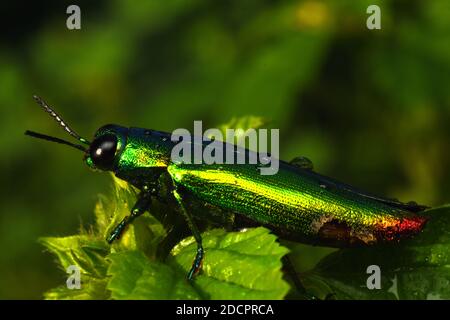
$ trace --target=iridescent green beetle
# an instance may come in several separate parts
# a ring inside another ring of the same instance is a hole
[[[297,241],[319,245],[339,247],[377,244],[381,242],[395,242],[403,237],[416,234],[422,230],[427,220],[425,216],[416,214],[427,207],[413,203],[404,203],[394,200],[381,198],[361,191],[312,171],[309,161],[280,162],[279,172],[274,175],[261,175],[253,164],[194,164],[176,163],[171,160],[171,151],[175,144],[171,139],[171,134],[153,130],[138,128],[128,128],[116,125],[107,125],[97,131],[92,142],[78,135],[41,99],[35,96],[36,101],[72,136],[87,147],[49,136],[29,131],[25,134],[38,138],[68,145],[83,151],[85,161],[89,167],[105,171],[112,171],[117,177],[126,181],[141,190],[137,201],[130,213],[116,226],[107,239],[109,243],[120,237],[125,227],[149,208],[152,198],[158,197],[160,186],[157,179],[163,174],[169,175],[170,179],[168,188],[173,201],[178,204],[179,211],[184,217],[197,243],[197,252],[191,269],[187,275],[190,280],[199,271],[204,254],[200,232],[197,226],[198,218],[189,213],[185,205],[186,196],[198,202],[205,203],[249,222],[266,226],[281,237]],[[205,142],[203,148],[209,143]]]

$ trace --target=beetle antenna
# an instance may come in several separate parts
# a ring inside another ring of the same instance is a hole
[[[33,97],[39,105],[57,121],[64,129],[68,133],[79,141],[85,144],[89,145],[91,143],[86,139],[84,138],[79,135],[65,123],[65,121],[50,107],[47,104],[43,99],[36,95],[33,96]],[[57,139],[63,141],[65,141],[58,138],[54,138],[52,137],[50,138]],[[53,141],[57,142],[58,141],[52,140],[49,141]],[[45,136],[48,137],[50,136]]]
[[[87,150],[84,146],[71,143],[71,142],[55,137],[50,136],[42,134],[27,130],[24,134],[32,137],[41,139],[45,140],[62,144],[68,145],[75,148],[80,150],[84,152],[87,152]]]

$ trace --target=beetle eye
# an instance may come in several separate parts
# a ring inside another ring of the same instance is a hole
[[[112,168],[114,161],[116,151],[117,147],[117,136],[110,134],[106,134],[95,139],[92,143],[90,147],[90,156],[94,165],[98,168],[104,170],[108,170]]]

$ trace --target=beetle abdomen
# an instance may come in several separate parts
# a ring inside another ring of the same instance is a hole
[[[183,164],[179,165],[169,165],[168,171],[177,184],[181,185],[201,200],[225,209],[234,211],[257,223],[269,226],[287,237],[307,242],[331,246],[370,244],[395,240],[402,237],[418,233],[426,222],[426,218],[407,211],[343,189],[338,188],[313,178],[308,173],[297,170],[285,163],[281,163],[279,172],[275,175],[260,175],[256,165],[212,165],[204,166]]]

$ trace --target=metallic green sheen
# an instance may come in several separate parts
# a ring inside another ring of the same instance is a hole
[[[392,240],[405,233],[416,233],[425,220],[406,211],[344,189],[330,180],[324,180],[312,172],[281,162],[279,172],[274,175],[260,175],[257,165],[211,165],[201,166],[184,164],[180,165],[172,164],[168,166],[168,171],[174,180],[204,201],[240,213],[253,220],[276,229],[291,238],[313,243],[318,242],[334,245],[370,244],[385,240]]]
[[[175,143],[170,140],[170,134],[162,132],[137,128],[126,128],[115,126],[100,129],[96,136],[107,133],[117,134],[120,145],[117,151],[114,172],[116,176],[131,183],[142,190],[154,182],[162,172],[168,172],[176,187],[192,195],[199,201],[208,203],[221,209],[233,212],[250,221],[267,226],[281,235],[294,240],[332,246],[371,244],[387,241],[397,240],[404,236],[419,233],[427,219],[414,213],[417,208],[412,204],[404,204],[397,201],[379,198],[359,191],[354,188],[320,175],[310,170],[281,161],[278,173],[274,175],[261,175],[257,164],[210,164],[178,164],[171,161],[171,151]]]

